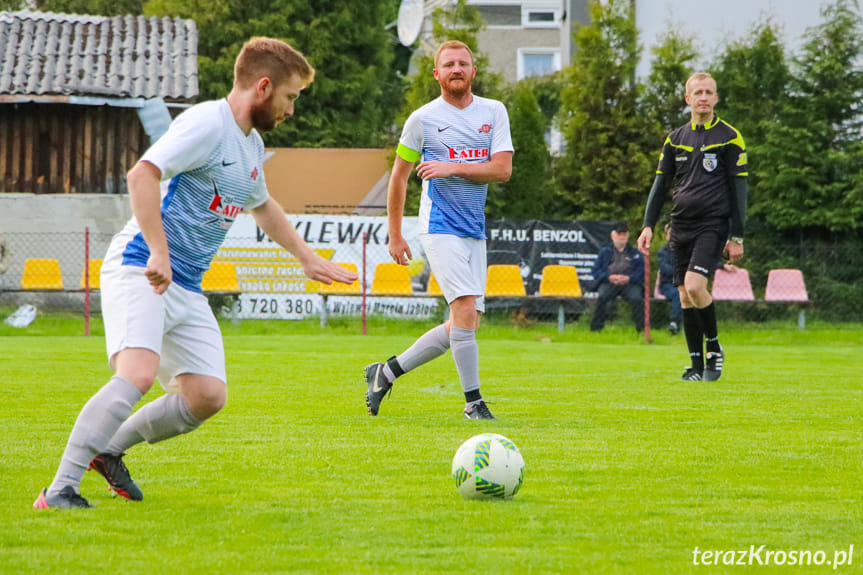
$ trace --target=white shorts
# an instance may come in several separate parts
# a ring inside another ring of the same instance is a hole
[[[160,364],[157,376],[162,387],[169,391],[176,391],[175,376],[188,373],[215,377],[226,383],[225,357],[221,331],[205,296],[188,290],[173,282],[162,296],[155,294],[141,267],[119,265],[119,258],[107,258],[101,270],[101,301],[109,365],[114,369],[114,356],[126,348],[145,348],[160,355]]]
[[[484,297],[487,273],[486,241],[472,238],[464,238],[447,234],[437,234],[421,233],[419,238],[431,268],[448,304],[462,296],[476,296],[476,310],[484,313]]]

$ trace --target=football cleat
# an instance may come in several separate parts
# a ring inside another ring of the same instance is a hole
[[[88,501],[78,493],[74,489],[71,485],[66,485],[60,492],[54,495],[49,495],[46,488],[42,490],[33,505],[33,509],[39,509],[58,508],[63,509],[86,508],[92,508]]]
[[[716,381],[720,379],[724,361],[724,350],[720,345],[720,350],[717,352],[712,352],[708,351],[706,354],[705,370],[704,371],[703,377],[705,381]]]
[[[466,419],[483,420],[494,420],[496,419],[490,411],[484,400],[480,400],[464,410],[464,416]]]
[[[375,416],[378,414],[380,404],[382,400],[392,388],[392,383],[388,381],[383,371],[384,362],[376,362],[365,367],[365,378],[368,388],[366,396],[366,404],[370,415]]]
[[[141,501],[143,498],[143,493],[130,476],[129,472],[122,459],[125,454],[114,455],[103,453],[96,456],[90,463],[90,469],[96,470],[99,473],[107,480],[110,489],[119,495],[133,501]]]
[[[681,378],[684,381],[702,381],[702,373],[692,367],[687,367],[684,372]]]

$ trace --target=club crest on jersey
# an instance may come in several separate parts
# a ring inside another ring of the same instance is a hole
[[[479,128],[478,132],[487,134],[491,132],[492,126],[491,124],[484,124]]]
[[[257,180],[258,174],[258,170],[257,165],[252,171],[250,174],[252,180],[255,181]]]
[[[704,169],[708,172],[712,172],[717,168],[718,164],[717,155],[715,154],[705,154],[703,161],[703,165]]]
[[[470,148],[466,146],[457,146],[448,149],[450,160],[461,161],[467,161],[485,158],[488,158],[489,154],[488,148]]]

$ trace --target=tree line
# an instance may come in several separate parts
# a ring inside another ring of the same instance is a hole
[[[576,27],[574,59],[566,69],[552,75],[508,84],[487,68],[487,58],[478,50],[477,36],[483,25],[476,8],[460,0],[448,11],[437,9],[433,21],[434,39],[461,39],[474,49],[479,69],[474,92],[503,100],[508,106],[516,151],[512,180],[489,189],[488,216],[497,218],[622,219],[638,225],[666,133],[689,120],[682,88],[693,71],[709,71],[717,80],[720,98],[716,113],[740,130],[746,140],[751,170],[750,221],[755,228],[774,233],[803,232],[827,238],[850,233],[858,238],[863,227],[863,149],[860,108],[863,101],[863,31],[857,0],[836,0],[823,7],[820,21],[810,28],[800,52],[788,55],[779,27],[766,17],[714,54],[699,54],[696,35],[671,23],[652,50],[648,77],[635,76],[643,51],[630,0],[591,1],[589,24]],[[399,46],[395,33],[396,0],[35,0],[0,0],[0,8],[15,9],[28,5],[45,11],[109,15],[136,14],[190,18],[198,24],[200,99],[221,97],[230,90],[234,57],[245,40],[257,34],[282,38],[303,50],[318,71],[315,81],[302,97],[293,120],[265,137],[269,147],[393,147],[407,113],[440,94],[432,75],[432,55]],[[565,149],[553,155],[547,145],[550,131],[560,133]],[[413,184],[412,198],[415,203],[418,186]]]

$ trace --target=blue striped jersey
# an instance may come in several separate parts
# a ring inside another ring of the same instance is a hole
[[[191,291],[201,292],[201,279],[235,219],[242,209],[248,210],[262,205],[268,198],[263,169],[264,143],[254,128],[247,137],[237,125],[227,99],[196,104],[178,116],[164,135],[146,151],[140,160],[149,162],[161,170],[162,184],[161,216],[168,243],[174,282]],[[113,242],[124,242],[122,265],[146,267],[150,252],[134,216]]]
[[[464,109],[459,109],[439,97],[413,112],[405,123],[398,148],[398,155],[409,162],[434,160],[446,162],[479,163],[488,162],[495,153],[513,151],[508,115],[504,105],[498,101],[474,95],[472,103]],[[488,184],[453,176],[424,180],[418,219],[418,232],[440,233],[485,240],[485,207]]]

